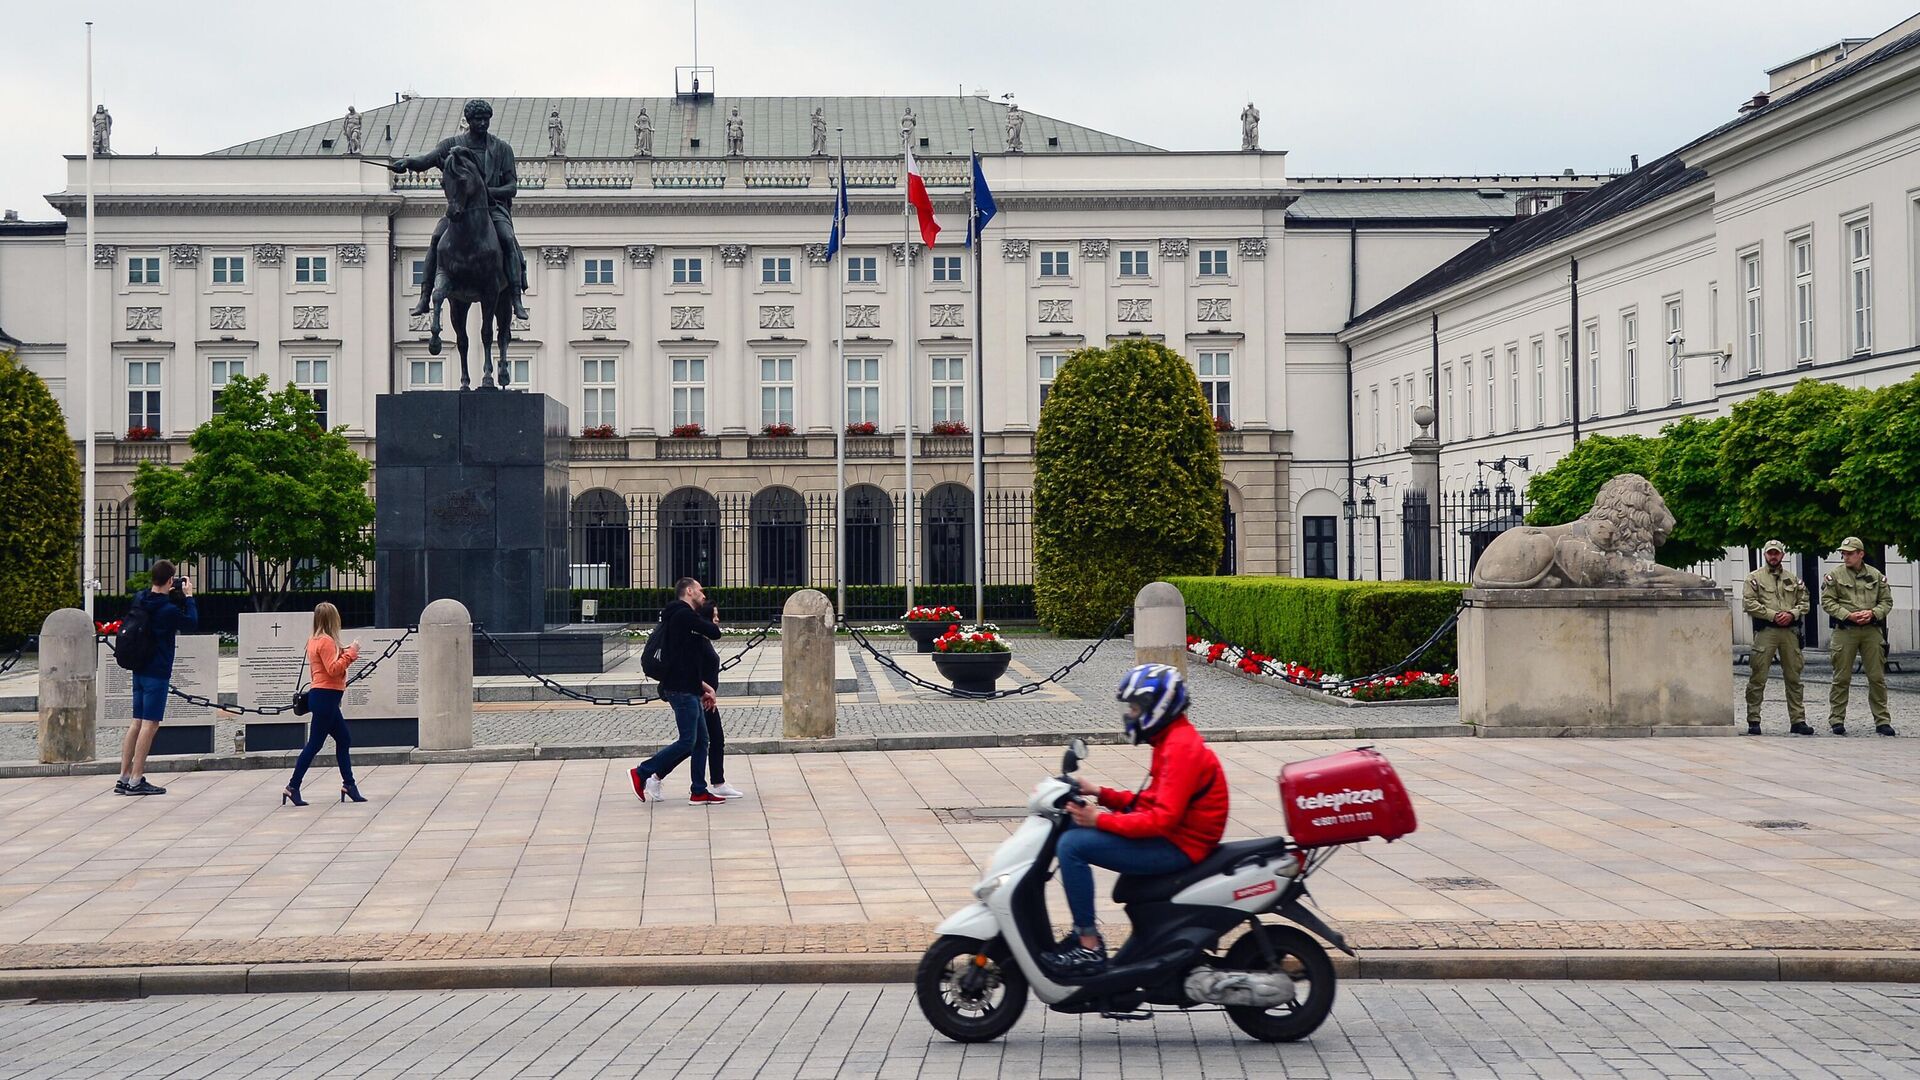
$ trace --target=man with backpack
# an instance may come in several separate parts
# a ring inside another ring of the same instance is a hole
[[[642,672],[657,681],[661,697],[673,710],[678,739],[629,772],[636,795],[644,802],[661,799],[661,778],[684,760],[691,758],[691,805],[709,805],[726,801],[708,790],[706,781],[707,733],[703,703],[714,690],[704,680],[706,644],[722,637],[718,623],[699,614],[706,597],[699,581],[683,577],[674,584],[675,599],[666,606],[642,653]]]
[[[165,711],[179,632],[197,630],[197,612],[191,580],[176,576],[176,566],[163,558],[151,567],[151,588],[137,594],[123,619],[112,649],[117,664],[132,672],[132,719],[122,743],[121,774],[114,788],[115,794],[133,796],[164,795],[167,789],[151,784],[144,775],[145,762]]]

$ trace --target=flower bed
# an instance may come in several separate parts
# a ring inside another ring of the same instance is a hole
[[[846,424],[846,434],[854,436],[868,436],[875,435],[878,431],[877,423],[870,421],[863,421]]]
[[[962,421],[942,421],[933,424],[930,429],[930,434],[943,437],[971,436],[971,429]]]
[[[145,441],[151,441],[157,439],[159,434],[155,428],[146,426],[130,426],[125,433],[124,441],[134,442]]]
[[[1458,697],[1458,679],[1455,673],[1413,671],[1381,676],[1347,686],[1341,674],[1325,672],[1300,663],[1285,661],[1224,642],[1212,642],[1196,636],[1188,636],[1187,651],[1212,667],[1227,663],[1246,676],[1288,685],[1319,694],[1364,703],[1382,703]]]
[[[785,423],[766,424],[762,430],[762,434],[769,438],[786,438],[791,437],[796,433],[793,425]]]

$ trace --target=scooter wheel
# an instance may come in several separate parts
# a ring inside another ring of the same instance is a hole
[[[985,943],[977,939],[949,935],[938,938],[929,948],[918,965],[915,981],[916,996],[921,1010],[934,1029],[952,1041],[979,1042],[997,1039],[1013,1027],[1024,1010],[1028,994],[1028,980],[997,940]],[[984,966],[976,958],[985,958]]]
[[[1312,1034],[1329,1014],[1335,998],[1336,976],[1331,958],[1318,941],[1303,931],[1289,926],[1263,925],[1259,928],[1278,963],[1277,968],[1269,963],[1266,952],[1252,930],[1237,940],[1218,966],[1226,970],[1268,973],[1277,971],[1287,974],[1295,981],[1296,999],[1291,1004],[1269,1009],[1252,1006],[1227,1006],[1228,1017],[1248,1035],[1266,1042],[1294,1041]]]

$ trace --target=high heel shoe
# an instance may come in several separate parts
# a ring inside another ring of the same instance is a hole
[[[309,804],[301,798],[298,788],[288,787],[282,791],[282,805],[305,806]]]
[[[357,785],[351,784],[344,784],[341,790],[340,802],[350,801],[358,803],[369,801],[358,792]]]

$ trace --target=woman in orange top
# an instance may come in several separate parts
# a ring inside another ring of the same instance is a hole
[[[326,739],[331,735],[335,744],[337,761],[342,780],[341,801],[366,802],[359,793],[351,771],[349,730],[340,708],[348,669],[359,654],[359,642],[355,640],[342,649],[339,640],[342,619],[334,604],[323,602],[315,607],[312,635],[307,643],[306,663],[312,674],[308,698],[312,719],[309,739],[298,758],[290,783],[283,792],[283,805],[307,806],[299,793],[302,779]]]

